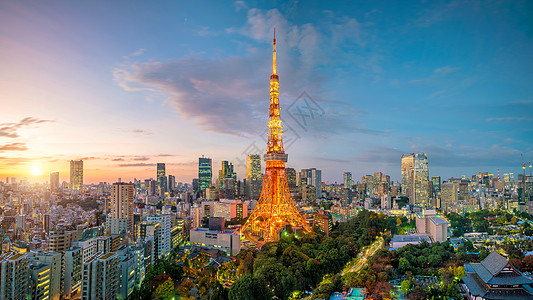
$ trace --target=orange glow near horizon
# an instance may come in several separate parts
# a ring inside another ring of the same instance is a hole
[[[89,184],[103,182],[116,182],[119,178],[127,182],[135,179],[142,180],[156,177],[156,170],[155,163],[147,163],[147,165],[126,167],[117,167],[117,165],[105,161],[93,160],[84,160],[84,184]],[[50,181],[50,173],[59,172],[60,176],[60,182],[64,181],[69,182],[70,174],[69,160],[63,160],[55,162],[47,162],[37,159],[14,165],[9,165],[0,163],[0,181],[5,181],[6,177],[14,177],[19,181],[23,179],[33,183],[45,183]],[[175,175],[178,182],[190,183],[197,174],[197,166],[193,165],[180,166],[174,167],[174,163],[167,163],[167,175]]]

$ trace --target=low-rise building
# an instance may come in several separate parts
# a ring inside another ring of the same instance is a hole
[[[414,245],[418,245],[424,241],[431,243],[431,241],[428,235],[426,234],[413,234],[411,235],[394,235],[390,243],[390,248],[391,250],[395,250],[403,247],[410,244]]]
[[[240,237],[239,233],[235,233],[235,231],[231,230],[220,231],[210,230],[207,228],[198,228],[190,230],[190,240],[191,244],[209,248],[221,250],[232,256],[236,256],[240,250]]]

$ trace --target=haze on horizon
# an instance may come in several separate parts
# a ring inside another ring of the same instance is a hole
[[[397,1],[330,4],[320,1],[301,3],[236,1],[231,4],[217,1],[161,1],[156,5],[145,3],[89,1],[83,2],[2,1],[0,7],[0,181],[8,177],[26,177],[34,181],[47,181],[49,172],[60,171],[61,181],[68,181],[69,159],[84,159],[85,183],[153,178],[157,161],[167,163],[167,173],[176,176],[177,181],[188,182],[197,176],[198,156],[213,157],[214,178],[223,159],[236,165],[239,179],[245,174],[241,162],[247,153],[265,154],[264,136],[268,115],[268,82],[270,73],[272,29],[276,27],[281,109],[285,130],[284,140],[289,158],[288,167],[321,169],[325,182],[341,182],[343,171],[351,171],[356,182],[364,174],[381,171],[398,181],[400,173],[400,158],[403,153],[423,152],[428,154],[430,175],[451,176],[471,175],[482,171],[519,174],[522,165],[521,152],[527,162],[533,161],[533,21],[530,17],[533,3],[526,1],[467,2],[463,1],[403,3]]]

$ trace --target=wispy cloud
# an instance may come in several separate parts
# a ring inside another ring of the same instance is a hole
[[[434,74],[435,73],[443,75],[446,75],[454,72],[460,69],[457,67],[443,66],[445,67],[438,68],[434,70]]]
[[[239,0],[233,3],[236,10],[237,11],[243,10],[247,9],[247,5],[246,5],[245,1]]]
[[[142,167],[151,166],[155,166],[155,164],[153,163],[129,163],[127,164],[120,164],[117,166],[122,167]]]
[[[216,31],[212,30],[211,30],[209,26],[200,26],[200,27],[196,29],[193,31],[194,35],[195,35],[203,37],[207,37],[218,36],[220,33]]]
[[[141,48],[139,49],[130,55],[131,56],[137,56],[142,55],[145,51],[145,49],[143,48]]]
[[[508,104],[519,105],[529,105],[533,104],[533,100],[520,100],[516,101],[513,101]]]
[[[533,121],[533,118],[529,117],[518,117],[512,116],[514,117],[505,117],[487,118],[486,121],[489,122],[498,121],[505,122],[524,121]]]
[[[149,135],[154,134],[151,131],[147,130],[138,129],[134,129],[129,132],[131,132],[136,134],[145,135]]]
[[[330,79],[314,69],[328,63],[341,63],[345,66],[347,61],[357,64],[364,72],[373,73],[381,72],[379,55],[373,54],[366,58],[361,56],[354,60],[347,60],[345,51],[340,49],[347,45],[361,47],[365,46],[365,34],[361,24],[354,18],[331,16],[325,18],[318,24],[305,23],[300,25],[292,23],[277,9],[268,10],[251,9],[247,11],[247,21],[245,25],[227,29],[226,34],[231,35],[246,36],[265,47],[261,49],[250,47],[245,55],[214,59],[197,56],[185,57],[163,61],[155,61],[124,64],[114,69],[114,79],[124,90],[145,92],[149,98],[155,95],[164,95],[164,103],[169,104],[182,116],[193,121],[204,130],[233,135],[250,137],[262,132],[266,119],[265,110],[268,91],[265,82],[270,66],[270,48],[267,43],[272,40],[272,31],[275,25],[277,29],[279,73],[282,77],[282,101],[294,99],[304,90],[314,95],[318,95],[325,82]],[[325,115],[322,121],[330,123],[329,128],[345,128],[354,123],[353,118],[343,119],[336,115]],[[261,122],[250,122],[259,118]],[[283,78],[292,78],[284,82]],[[288,55],[295,52],[299,55]]]
[[[134,52],[127,55],[123,56],[124,59],[129,60],[129,59],[134,57],[139,56],[145,53],[146,49],[142,48],[140,48]]]
[[[24,151],[28,150],[28,148],[25,143],[20,142],[18,143],[12,143],[8,144],[0,145],[0,152],[13,151]]]
[[[90,160],[98,160],[103,158],[91,156],[89,157],[82,157],[75,159],[77,160],[81,160],[85,161]]]
[[[386,146],[382,146],[374,147],[362,152],[363,153],[353,159],[358,162],[364,162],[373,164],[378,163],[382,163],[393,166],[399,166],[401,163],[401,155],[414,152],[418,153],[422,152],[427,154],[430,170],[433,166],[438,168],[447,167],[451,167],[455,168],[464,167],[477,167],[481,166],[490,167],[502,167],[513,166],[514,162],[512,158],[518,159],[521,151],[508,146],[503,146],[499,144],[494,144],[490,147],[454,146],[450,144],[442,146],[437,144],[411,144],[410,147],[398,148],[393,148]]]
[[[39,124],[47,122],[52,122],[52,120],[47,120],[39,119],[32,117],[27,117],[16,123],[0,123],[0,137],[13,138],[17,138],[20,136],[18,132],[19,129],[23,127]]]

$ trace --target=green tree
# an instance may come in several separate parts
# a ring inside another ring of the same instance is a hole
[[[213,294],[211,300],[228,300],[228,290],[221,285],[218,281],[216,281],[216,285],[213,291]]]
[[[409,280],[405,280],[403,281],[402,282],[400,288],[401,291],[407,294],[408,293],[411,291],[411,282]]]
[[[403,257],[399,260],[398,272],[401,274],[404,274],[412,269],[411,265],[407,259]]]
[[[249,274],[245,274],[238,279],[235,283],[233,283],[229,292],[229,299],[236,300],[267,300],[272,298],[272,294],[270,290],[267,286],[264,280],[260,278],[255,278]]]
[[[428,262],[431,266],[435,267],[439,266],[442,262],[441,256],[437,254],[433,254],[428,257]]]
[[[172,297],[174,290],[174,283],[172,279],[168,277],[168,279],[157,287],[155,291],[155,295],[162,299],[169,299]]]
[[[165,271],[173,280],[180,281],[183,275],[183,268],[180,266],[176,264],[172,263],[169,263],[165,265]]]

